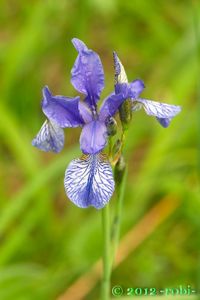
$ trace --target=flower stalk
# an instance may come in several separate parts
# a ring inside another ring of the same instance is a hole
[[[111,260],[113,266],[116,255],[119,241],[121,222],[122,216],[123,202],[125,193],[125,189],[127,176],[127,168],[123,158],[123,156],[121,156],[115,168],[116,191],[117,199],[115,210],[115,213],[111,230],[111,237],[112,247],[111,245],[112,256]]]
[[[101,296],[101,300],[109,300],[110,296],[110,277],[111,273],[110,246],[110,221],[109,208],[109,204],[107,204],[102,210],[102,222],[103,242],[103,275],[102,279]]]

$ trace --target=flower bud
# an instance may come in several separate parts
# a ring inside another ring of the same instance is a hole
[[[116,120],[112,117],[106,122],[107,130],[108,137],[109,136],[114,136],[117,132],[117,124]]]
[[[115,93],[117,94],[121,92],[121,88],[125,83],[125,85],[128,84],[128,81],[126,73],[124,68],[116,53],[117,52],[113,52],[114,63],[115,75]],[[119,108],[119,112],[120,118],[122,125],[122,127],[124,131],[128,129],[128,126],[132,118],[132,102],[130,99],[126,99]]]
[[[119,110],[119,114],[122,125],[124,131],[128,129],[129,123],[131,122],[132,118],[132,103],[130,99],[126,99],[120,107]]]
[[[126,164],[123,156],[121,155],[119,158],[119,159],[115,167],[114,176],[115,181],[118,185],[121,184],[121,183],[123,179],[123,177],[125,173],[126,168]]]

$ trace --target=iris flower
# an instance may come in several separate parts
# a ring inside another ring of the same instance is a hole
[[[70,127],[82,127],[82,131],[80,137],[80,147],[84,155],[80,159],[76,159],[71,162],[66,170],[64,182],[66,193],[70,200],[80,207],[84,207],[93,206],[98,209],[102,208],[109,200],[114,190],[114,181],[111,167],[105,156],[101,152],[105,147],[107,143],[108,132],[106,126],[110,119],[116,112],[121,104],[124,100],[121,93],[116,95],[112,92],[104,101],[98,112],[97,105],[102,91],[104,87],[104,74],[102,64],[98,55],[87,47],[83,42],[75,38],[71,41],[78,52],[78,56],[71,71],[71,82],[75,89],[84,95],[84,99],[82,102],[79,96],[73,98],[61,96],[53,96],[47,86],[43,88],[43,93],[42,108],[43,112],[47,118],[41,129],[31,144],[44,151],[49,151],[60,152],[64,144],[64,135],[63,128]]]
[[[170,121],[180,110],[179,106],[170,105],[139,98],[139,95],[144,87],[143,81],[138,79],[129,84],[123,67],[115,52],[114,54],[115,74],[116,83],[115,86],[115,93],[111,93],[103,102],[103,103],[98,111],[97,105],[102,91],[104,87],[104,74],[102,64],[98,55],[87,47],[81,40],[75,38],[71,41],[78,52],[78,54],[71,72],[71,83],[78,92],[84,95],[84,99],[82,102],[79,96],[74,97],[54,96],[52,94],[47,86],[43,89],[42,109],[47,119],[45,121],[36,137],[32,140],[32,145],[44,151],[60,152],[64,145],[64,132],[63,128],[70,127],[82,127],[82,131],[80,137],[80,147],[83,153],[82,157],[71,161],[65,173],[64,184],[66,193],[69,199],[77,206],[83,208],[90,206],[100,209],[104,207],[110,199],[114,190],[114,180],[111,166],[105,155],[102,152],[106,146],[109,133],[108,125],[119,108],[127,98],[131,98],[133,111],[143,106],[147,114],[156,116],[162,126],[167,127]]]
[[[114,58],[115,76],[115,93],[118,94],[120,93],[123,94],[123,98],[126,99],[130,98],[132,103],[132,111],[136,111],[142,109],[143,107],[147,115],[155,116],[159,123],[164,127],[168,127],[172,118],[178,114],[181,110],[181,106],[171,105],[141,98],[140,97],[141,93],[145,87],[143,81],[138,79],[134,80],[133,82],[129,83],[123,66],[116,53],[113,53]]]

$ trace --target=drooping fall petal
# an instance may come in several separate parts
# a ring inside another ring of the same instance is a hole
[[[64,184],[66,193],[69,198],[73,203],[79,207],[84,208],[91,206],[95,207],[96,209],[100,209],[104,207],[110,199],[113,193],[114,189],[114,181],[113,176],[112,169],[109,163],[101,153],[97,155],[88,155],[81,158],[72,160],[67,169],[65,173]]]
[[[37,135],[32,141],[32,145],[38,148],[43,151],[47,152],[51,151],[57,153],[61,151],[64,145],[64,133],[63,129],[59,127],[56,123],[52,122],[53,121],[46,120],[43,124],[40,130]]]
[[[84,122],[79,112],[78,105],[79,105],[80,97],[77,97],[79,96],[73,98],[61,96],[53,96],[48,88],[49,87],[44,87],[43,92],[42,109],[47,118],[54,121],[56,123],[61,127],[63,128],[68,127],[76,127],[81,126],[85,123]]]

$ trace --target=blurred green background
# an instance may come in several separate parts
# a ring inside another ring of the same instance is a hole
[[[142,96],[152,99],[182,106],[182,112],[172,122],[168,129],[163,129],[154,118],[146,116],[143,111],[135,113],[127,136],[125,151],[129,170],[125,193],[120,249],[119,253],[120,261],[116,266],[112,275],[112,285],[119,284],[123,287],[153,287],[160,288],[192,285],[195,289],[200,288],[200,239],[199,154],[198,150],[200,102],[198,45],[200,36],[200,10],[199,1],[163,0],[105,0],[15,1],[9,0],[1,2],[0,21],[0,60],[1,64],[0,93],[0,300],[98,299],[100,285],[98,272],[91,271],[95,263],[101,256],[102,247],[101,226],[101,212],[91,208],[85,210],[75,207],[65,196],[63,185],[64,172],[70,160],[80,155],[78,141],[80,129],[66,129],[66,138],[65,149],[58,155],[41,152],[31,146],[31,141],[38,131],[45,118],[40,109],[41,91],[44,85],[48,85],[53,93],[73,96],[77,94],[70,83],[70,72],[77,54],[71,43],[71,38],[76,37],[81,39],[100,55],[104,68],[106,85],[103,93],[104,97],[113,90],[113,72],[112,51],[116,50],[124,66],[130,81],[136,78],[142,78],[147,86]],[[114,197],[111,201],[111,209],[115,201]]]

